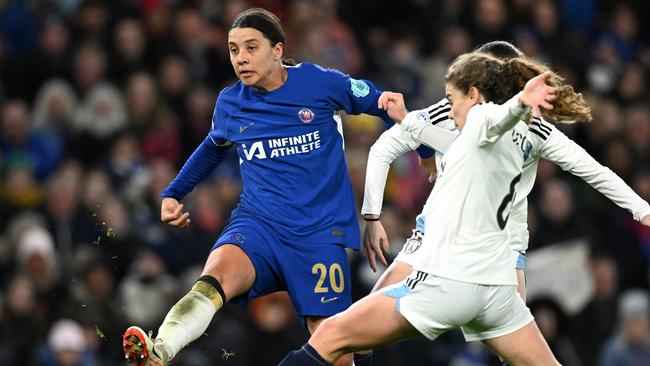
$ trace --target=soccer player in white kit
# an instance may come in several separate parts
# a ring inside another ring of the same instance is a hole
[[[582,148],[550,123],[535,117],[532,122],[526,139],[530,145],[530,153],[524,163],[521,180],[515,187],[516,192],[507,226],[511,239],[513,262],[518,277],[518,291],[525,301],[526,297],[524,275],[525,258],[524,254],[528,248],[527,209],[527,197],[534,185],[539,159],[543,158],[555,163],[565,170],[581,178],[615,203],[631,212],[634,219],[650,227],[650,205],[632,190],[624,181],[608,168],[601,165]],[[446,98],[426,108],[410,112],[406,117],[397,117],[403,123],[394,126],[383,134],[372,147],[369,156],[362,213],[366,221],[363,234],[363,249],[372,268],[376,269],[376,256],[386,265],[382,251],[388,247],[387,237],[379,218],[382,205],[384,188],[390,163],[400,155],[415,148],[424,143],[436,149],[436,161],[438,166],[449,145],[449,133],[458,134],[453,121],[448,118],[451,107]],[[419,255],[412,249],[420,245],[424,230],[424,215],[419,215],[411,238],[407,240],[398,255],[375,285],[373,292],[402,280],[412,272],[412,262]],[[503,60],[524,55],[514,45],[503,41],[494,41],[479,47],[476,51],[488,53]]]
[[[482,339],[513,365],[532,364],[557,365],[556,361],[534,322],[530,312],[516,292],[516,277],[513,270],[508,235],[504,229],[508,218],[513,188],[520,177],[526,149],[520,136],[525,136],[528,127],[521,121],[529,114],[531,107],[539,112],[540,106],[550,112],[556,88],[561,96],[554,104],[563,115],[569,115],[582,100],[558,77],[542,67],[524,59],[514,59],[506,63],[488,55],[476,53],[460,56],[450,68],[447,75],[447,92],[452,105],[452,117],[462,132],[452,144],[441,162],[441,173],[425,207],[425,234],[412,275],[403,282],[367,296],[345,311],[325,321],[304,346],[286,357],[279,365],[330,365],[347,352],[370,349],[422,334],[432,339],[451,329],[462,327],[468,340]],[[380,99],[380,103],[386,110],[405,108],[390,98]],[[528,80],[522,92],[509,99],[504,97],[514,95],[524,80]],[[445,229],[426,231],[435,222]],[[482,102],[487,100],[507,103],[500,105]]]

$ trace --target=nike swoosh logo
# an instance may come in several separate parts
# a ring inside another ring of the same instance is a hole
[[[338,297],[328,298],[330,299],[325,299],[324,295],[320,300],[322,304],[324,304],[334,301],[338,299]]]
[[[248,125],[246,126],[240,126],[239,129],[240,133],[241,133],[245,132],[248,128],[254,124],[256,122],[253,122]]]

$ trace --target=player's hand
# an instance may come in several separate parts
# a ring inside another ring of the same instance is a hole
[[[640,222],[644,225],[650,227],[650,215],[647,215],[642,218],[641,218]]]
[[[419,166],[424,169],[425,169],[429,172],[429,176],[428,179],[429,183],[433,183],[435,180],[437,176],[437,171],[435,155],[434,155],[429,158],[424,159],[420,157],[419,158]]]
[[[162,199],[161,208],[161,221],[172,226],[176,227],[180,229],[186,229],[190,223],[189,212],[183,212],[183,204],[180,204],[176,199],[169,197]]]
[[[376,272],[377,268],[377,257],[387,267],[387,262],[384,256],[385,251],[387,254],[389,247],[389,242],[384,228],[380,221],[366,221],[364,225],[362,240],[362,253],[367,259],[372,270]]]
[[[526,84],[523,90],[519,95],[519,102],[524,105],[533,108],[533,115],[540,115],[540,108],[549,109],[553,109],[553,104],[551,103],[556,97],[556,88],[546,84],[546,79],[551,75],[550,71],[547,71],[529,80]]]
[[[381,109],[386,110],[389,117],[399,124],[404,118],[407,114],[403,95],[400,93],[385,91],[380,96],[378,100],[378,108]]]

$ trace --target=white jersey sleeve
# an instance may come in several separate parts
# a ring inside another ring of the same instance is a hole
[[[501,137],[506,131],[510,130],[521,120],[524,115],[530,111],[529,107],[524,106],[519,103],[519,94],[517,94],[497,109],[495,109],[484,119],[485,123],[482,124],[477,137],[479,146],[484,146],[493,143]],[[469,120],[469,114],[477,108],[473,108],[469,111],[467,119]]]
[[[409,151],[414,150],[420,145],[411,135],[402,131],[398,125],[394,125],[389,130],[385,131],[373,145],[370,150],[367,164],[362,214],[380,214],[382,209],[383,195],[390,165],[397,157]]]
[[[551,124],[545,123],[538,129],[533,129],[529,131],[539,133],[546,143],[541,146],[541,157],[555,163],[564,170],[582,179],[616,204],[632,213],[635,220],[639,220],[647,215],[650,215],[650,205],[637,194],[617,175],[610,169],[600,164],[580,146],[573,141]]]
[[[388,130],[384,132],[370,149],[367,165],[362,214],[381,214],[384,191],[390,165],[399,156],[422,145],[413,135],[402,130],[399,125],[394,125]],[[430,124],[450,132],[455,138],[458,134],[454,124],[449,120],[450,104],[446,98],[424,109],[411,112],[413,116],[424,112]],[[440,151],[436,150],[436,157],[440,157]],[[440,147],[444,147],[442,144],[434,143]]]
[[[432,148],[438,152],[444,154],[457,136],[456,132],[432,124],[430,120],[429,115],[424,109],[419,111],[413,111],[408,113],[400,125],[401,129],[413,136],[414,139]]]

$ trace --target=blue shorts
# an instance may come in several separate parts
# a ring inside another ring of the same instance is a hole
[[[280,236],[271,226],[252,215],[244,213],[234,213],[212,250],[224,244],[233,244],[241,248],[253,263],[256,271],[256,277],[252,286],[247,292],[232,299],[231,303],[238,306],[246,306],[251,299],[279,291],[287,291],[298,315],[302,318],[313,316],[329,317],[346,309],[352,304],[349,261],[344,247],[339,244],[315,244],[290,242]]]
[[[520,252],[517,259],[515,267],[515,269],[520,269],[524,271],[527,258],[525,254]]]

